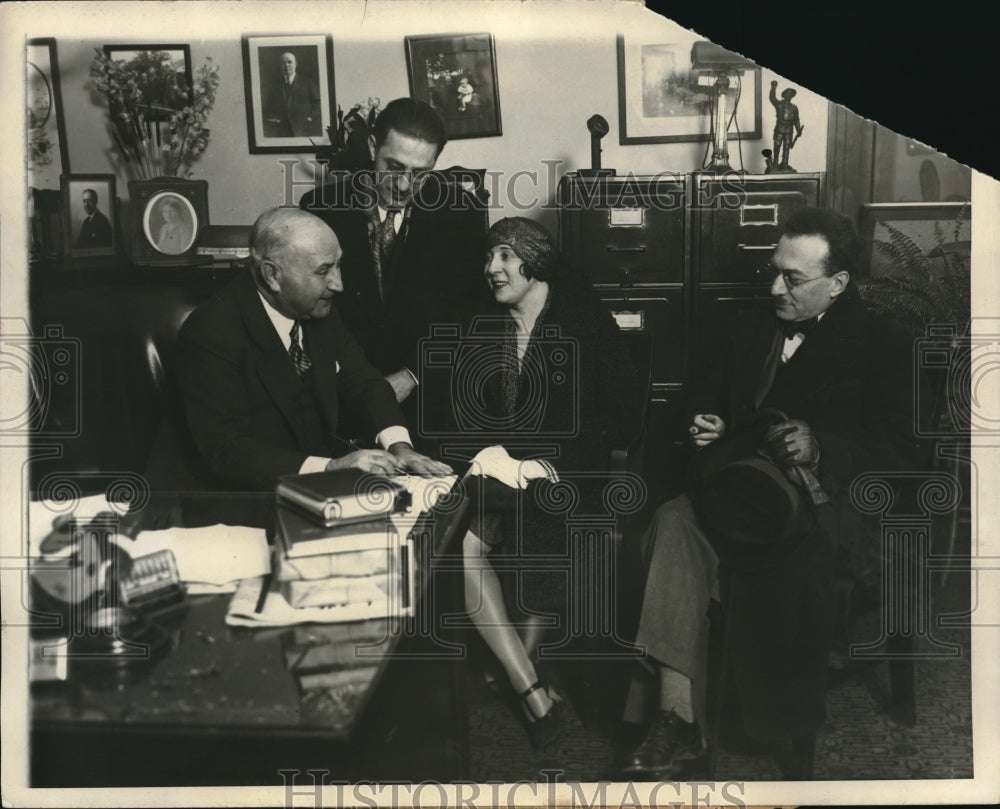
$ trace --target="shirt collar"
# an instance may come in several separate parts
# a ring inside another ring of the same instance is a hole
[[[275,329],[285,349],[289,350],[291,343],[290,333],[295,322],[293,319],[287,317],[274,308],[266,299],[258,289],[258,295],[264,307],[265,312]]]
[[[410,206],[408,205],[396,210],[397,215],[393,224],[394,229],[398,235],[401,228],[406,212]],[[387,209],[378,204],[377,207],[379,222],[384,222],[388,213]]]

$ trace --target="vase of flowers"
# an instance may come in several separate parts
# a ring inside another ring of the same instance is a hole
[[[110,117],[110,131],[122,159],[138,179],[150,179],[158,176],[191,177],[191,165],[202,155],[209,141],[210,131],[206,124],[215,102],[219,81],[218,69],[209,57],[195,72],[189,85],[186,75],[172,66],[167,51],[144,51],[130,61],[115,60],[99,49],[95,49],[96,56],[89,69],[94,85],[107,99]],[[176,107],[166,105],[163,99],[178,99]]]

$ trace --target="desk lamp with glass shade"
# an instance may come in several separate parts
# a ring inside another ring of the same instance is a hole
[[[702,170],[721,174],[731,170],[727,141],[729,121],[732,113],[727,113],[728,99],[727,92],[730,87],[732,78],[741,76],[748,70],[752,70],[756,65],[751,61],[708,41],[700,41],[693,44],[691,56],[692,71],[700,77],[714,77],[714,98],[712,125],[712,140],[713,148],[711,160]]]

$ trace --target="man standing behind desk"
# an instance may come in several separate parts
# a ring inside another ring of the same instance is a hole
[[[259,216],[250,235],[250,269],[189,316],[178,336],[177,375],[188,421],[196,446],[212,471],[226,483],[255,491],[272,490],[280,475],[354,467],[373,473],[393,474],[402,471],[427,476],[450,474],[450,467],[413,451],[402,414],[387,383],[368,361],[332,306],[333,295],[342,289],[340,269],[341,250],[335,235],[316,217],[296,209],[274,208]],[[336,436],[339,405],[349,401],[367,415],[381,449],[361,449],[344,454]]]
[[[917,448],[912,422],[913,396],[911,346],[904,334],[865,309],[850,279],[858,270],[862,244],[850,220],[831,211],[807,207],[789,218],[769,264],[774,316],[737,326],[723,398],[696,416],[690,430],[697,451],[696,464],[738,448],[732,459],[753,459],[729,466],[744,475],[701,505],[697,496],[680,495],[661,507],[640,542],[648,573],[636,643],[645,647],[658,681],[658,708],[646,740],[626,758],[621,777],[634,780],[671,780],[684,777],[704,754],[705,710],[709,600],[720,593],[727,613],[727,645],[733,664],[744,729],[754,739],[775,743],[797,742],[785,769],[786,778],[811,777],[809,739],[824,719],[824,688],[834,603],[831,585],[835,555],[853,562],[859,554],[878,552],[837,531],[838,517],[851,511],[849,488],[856,475],[868,471],[914,468]],[[769,485],[748,473],[752,465],[768,470],[779,485],[792,467],[813,473],[830,501],[822,505],[794,486]],[[767,409],[779,420],[768,429],[758,427]],[[728,574],[728,585],[719,589],[717,578],[720,568]],[[762,467],[758,449],[775,464]]]
[[[467,324],[483,298],[481,271],[485,246],[486,220],[482,204],[467,192],[429,176],[447,140],[442,120],[428,104],[405,97],[391,101],[377,118],[368,145],[374,171],[346,177],[303,195],[299,207],[316,214],[335,231],[344,249],[344,292],[337,304],[347,326],[358,339],[372,363],[384,373],[400,403],[408,399],[419,383],[418,343],[435,324]]]

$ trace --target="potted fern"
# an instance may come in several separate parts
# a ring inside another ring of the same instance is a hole
[[[957,335],[964,334],[970,317],[970,242],[961,238],[963,226],[969,217],[970,205],[966,204],[960,210],[952,224],[943,227],[939,221],[934,223],[934,247],[926,252],[908,235],[887,222],[880,221],[889,238],[873,241],[873,248],[887,263],[871,276],[858,281],[859,292],[870,309],[902,324],[919,336],[924,334],[928,325],[953,325]]]

